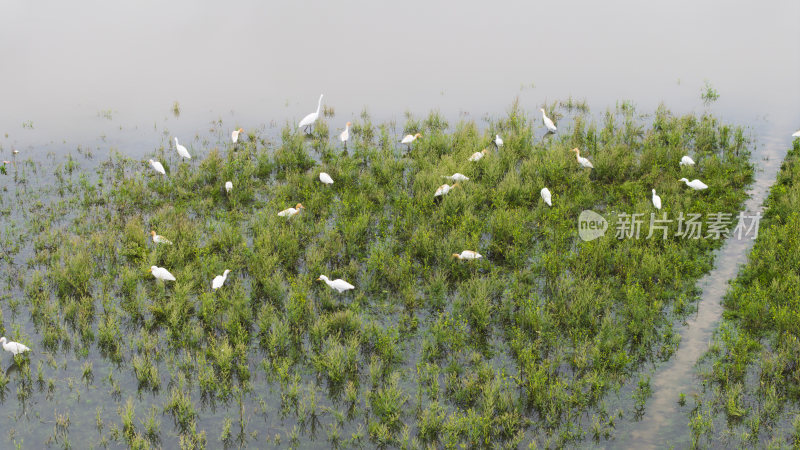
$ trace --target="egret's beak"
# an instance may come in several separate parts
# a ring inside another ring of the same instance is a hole
[[[321,278],[317,278],[316,281],[321,281],[322,279]]]

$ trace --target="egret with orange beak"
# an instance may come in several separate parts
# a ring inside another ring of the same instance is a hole
[[[241,128],[234,130],[231,135],[232,143],[236,144],[238,142],[239,136],[240,133],[243,132],[243,129]]]
[[[422,136],[420,133],[416,133],[415,135],[411,135],[411,134],[404,136],[402,140],[399,142],[402,144],[406,144],[408,148],[409,151],[410,149],[410,144],[418,138]]]
[[[305,207],[300,203],[298,203],[294,208],[290,208],[283,210],[278,213],[278,216],[285,217],[291,217],[299,213],[301,209],[305,209]]]
[[[587,158],[583,157],[580,156],[580,152],[578,148],[573,148],[571,151],[575,152],[578,163],[583,167],[593,169],[593,165],[592,164]]]
[[[455,253],[451,257],[461,260],[473,260],[482,258],[483,256],[478,253],[478,252],[470,250],[465,250],[460,253],[461,254]]]
[[[347,142],[349,138],[349,128],[352,124],[351,122],[347,122],[345,130],[341,133],[339,137],[341,142],[344,144],[344,148],[346,151],[347,147]]]

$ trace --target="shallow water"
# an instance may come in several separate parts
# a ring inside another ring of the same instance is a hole
[[[737,276],[739,267],[744,264],[754,242],[751,235],[740,239],[732,235],[716,254],[715,268],[698,282],[702,293],[695,313],[680,330],[681,339],[679,348],[668,362],[656,370],[651,383],[653,394],[646,404],[646,413],[641,421],[621,425],[625,429],[630,429],[630,434],[619,433],[615,445],[631,448],[663,448],[665,444],[680,447],[690,446],[691,442],[687,427],[688,417],[687,412],[693,403],[693,395],[701,393],[695,364],[707,350],[723,311],[722,300],[731,281]],[[776,177],[784,156],[790,144],[787,139],[769,136],[758,140],[763,144],[752,154],[758,168],[744,208],[747,215],[763,214],[763,204]],[[680,393],[686,394],[686,406],[680,406],[678,402]]]
[[[471,0],[453,5],[414,0],[394,5],[348,2],[145,2],[123,5],[97,1],[50,2],[5,2],[0,5],[0,86],[3,92],[0,113],[0,159],[11,159],[11,149],[20,149],[17,159],[46,162],[51,151],[61,157],[80,148],[95,155],[94,163],[106,159],[111,148],[140,159],[177,137],[201,158],[223,133],[211,130],[213,121],[222,120],[227,128],[276,130],[314,110],[319,93],[326,94],[323,104],[336,110],[329,122],[333,133],[366,108],[377,122],[396,121],[399,136],[406,111],[419,116],[437,108],[449,120],[502,115],[516,96],[533,118],[542,104],[571,97],[586,100],[596,114],[626,98],[645,112],[663,102],[676,113],[703,110],[700,91],[707,79],[722,97],[707,108],[727,122],[748,125],[759,146],[752,156],[759,170],[746,209],[753,212],[760,207],[794,131],[800,128],[800,43],[800,2],[790,1],[714,3],[683,0],[660,5],[626,1],[536,4],[491,4]],[[718,255],[716,269],[700,283],[703,291],[697,314],[683,328],[680,350],[653,375],[653,392],[642,421],[619,427],[632,433],[617,432],[612,445],[639,447],[688,442],[687,416],[677,410],[677,393],[690,394],[695,382],[694,362],[705,350],[722,309],[719,302],[752,242],[731,240]],[[15,429],[26,445],[41,446],[52,432],[52,422],[34,428],[37,407],[71,412],[72,444],[85,431],[94,440],[96,407],[116,419],[116,404],[105,391],[80,384],[80,366],[68,366],[60,371],[60,384],[72,379],[76,388],[65,394],[61,384],[53,401],[37,397],[27,420],[16,424],[15,411],[0,413],[0,430]],[[201,425],[216,430],[223,415],[234,416],[235,404],[204,414]],[[92,351],[88,359],[95,362],[95,385],[109,373],[100,356]],[[288,420],[280,431],[258,424],[262,438],[289,431],[295,424]],[[32,185],[52,182],[51,169],[30,176]],[[24,196],[26,190],[9,182],[5,198]],[[134,400],[140,416],[153,395],[143,394]],[[33,336],[33,326],[20,316],[12,319]],[[135,391],[134,379],[121,379],[124,393]],[[160,416],[164,433],[172,433],[169,416]],[[257,384],[270,404],[277,402],[263,384]],[[19,218],[13,214],[0,218],[3,226]],[[6,304],[2,305],[4,321],[13,322]],[[8,392],[5,405],[14,404],[14,392]],[[173,113],[173,102],[179,102],[180,114]],[[174,433],[163,444],[173,444]]]

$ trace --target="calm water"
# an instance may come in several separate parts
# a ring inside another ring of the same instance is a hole
[[[601,110],[623,98],[634,101],[642,110],[651,110],[662,101],[677,112],[700,109],[699,90],[708,79],[722,96],[712,109],[729,121],[752,124],[768,121],[800,129],[800,26],[800,3],[793,0],[757,2],[734,1],[720,7],[717,2],[683,0],[659,3],[611,0],[604,2],[459,2],[457,9],[442,2],[410,1],[389,5],[367,2],[149,1],[121,4],[98,1],[13,1],[0,3],[0,99],[0,145],[34,149],[49,142],[87,143],[104,133],[111,142],[126,148],[148,142],[148,133],[170,116],[173,101],[181,102],[182,118],[169,123],[171,132],[192,136],[204,130],[208,121],[220,118],[246,127],[297,120],[313,110],[320,92],[342,123],[367,107],[376,120],[401,119],[406,111],[424,115],[433,108],[454,119],[463,111],[474,117],[503,113],[515,96],[533,113],[542,102],[574,96]],[[98,112],[112,110],[113,121],[98,117]],[[24,121],[33,121],[34,130],[21,127]]]
[[[542,103],[573,97],[586,100],[596,113],[623,100],[631,100],[644,112],[663,102],[676,113],[703,111],[700,91],[707,79],[722,96],[709,109],[727,122],[747,125],[759,145],[753,157],[760,170],[747,209],[758,209],[793,133],[800,125],[800,1],[728,2],[722,7],[715,2],[684,0],[654,4],[647,2],[460,2],[456,5],[416,0],[390,5],[379,2],[214,2],[198,1],[115,3],[96,1],[0,2],[0,158],[9,159],[11,149],[20,149],[22,157],[43,161],[47,153],[66,154],[80,147],[104,156],[112,148],[140,158],[164,142],[165,133],[181,136],[185,143],[208,136],[211,121],[222,119],[229,128],[279,128],[313,111],[320,93],[325,94],[324,104],[337,112],[329,122],[334,131],[366,108],[376,121],[397,121],[399,134],[406,111],[420,116],[435,108],[451,120],[503,115],[516,96],[532,115]],[[670,439],[681,443],[685,416],[676,417],[675,395],[692,390],[693,364],[705,349],[721,310],[719,301],[749,246],[731,242],[719,255],[720,267],[702,282],[704,293],[697,317],[685,327],[680,351],[653,378],[654,393],[643,421],[632,425],[632,441],[621,437],[611,446],[654,445]],[[87,416],[73,415],[73,431],[92,424],[96,405],[104,403],[106,392],[90,391],[46,404],[48,409],[88,409]],[[52,431],[51,423],[27,431],[26,444],[39,445]],[[7,412],[0,415],[0,429],[7,430],[15,417]],[[80,379],[79,367],[64,369],[65,377]],[[173,116],[172,104],[180,103],[180,117]],[[163,417],[162,430],[170,429],[169,418]],[[2,304],[6,322],[12,317]],[[205,413],[205,421],[219,418]]]

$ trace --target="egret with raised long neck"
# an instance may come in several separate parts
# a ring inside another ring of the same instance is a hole
[[[309,133],[311,125],[313,125],[319,116],[321,106],[321,102],[324,96],[321,94],[318,101],[318,106],[315,112],[309,114],[304,117],[299,123],[298,128],[307,128],[305,133]]]

